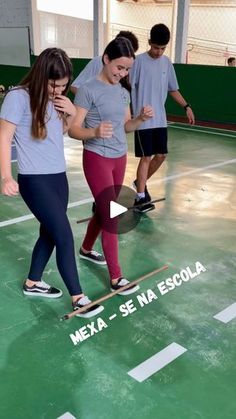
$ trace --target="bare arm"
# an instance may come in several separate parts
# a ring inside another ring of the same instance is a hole
[[[131,120],[130,108],[127,108],[126,112],[125,121],[125,132],[128,133],[137,130],[143,122],[153,117],[153,110],[151,106],[144,106],[141,111],[139,115],[135,118],[132,118]]]
[[[11,146],[12,140],[16,127],[14,124],[0,118],[0,164],[1,186],[1,193],[5,195],[12,196],[17,195],[19,190],[18,191],[18,186],[17,182],[13,179],[12,175],[11,166]]]
[[[186,100],[184,98],[178,90],[176,91],[170,91],[169,93],[171,96],[175,101],[177,103],[182,107],[184,108],[187,104]],[[195,117],[193,112],[190,106],[189,106],[185,109],[187,117],[190,124],[194,124],[195,122]]]
[[[78,88],[74,86],[70,86],[70,91],[75,95],[76,95]]]
[[[97,127],[93,128],[87,128],[83,127],[83,123],[87,114],[87,110],[78,106],[77,105],[76,110],[77,110],[76,115],[71,126],[69,130],[69,136],[75,139],[82,140],[86,140],[96,138],[111,138],[113,133],[112,125],[111,122],[102,121]]]

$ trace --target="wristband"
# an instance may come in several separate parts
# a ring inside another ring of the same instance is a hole
[[[191,106],[188,102],[184,107],[185,112],[189,106],[191,109]]]

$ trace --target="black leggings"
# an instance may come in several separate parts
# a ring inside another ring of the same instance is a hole
[[[33,175],[18,175],[19,190],[23,199],[40,224],[39,237],[33,250],[31,264],[28,278],[33,281],[40,281],[47,263],[52,253],[55,245],[56,249],[56,259],[59,272],[71,296],[72,295],[77,295],[82,293],[79,281],[78,271],[76,265],[73,234],[71,228],[66,212],[68,203],[68,181],[65,173],[57,173],[59,174]]]

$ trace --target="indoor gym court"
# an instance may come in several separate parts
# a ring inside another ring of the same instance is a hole
[[[38,222],[32,217],[21,198],[0,197],[0,234],[1,274],[0,337],[1,341],[0,372],[0,417],[6,419],[122,419],[234,419],[236,406],[235,395],[236,370],[235,365],[236,299],[235,269],[236,265],[235,245],[236,199],[236,132],[172,123],[169,126],[169,157],[148,185],[153,199],[165,197],[165,201],[156,204],[156,209],[142,216],[134,229],[119,236],[121,265],[125,276],[131,281],[168,264],[167,269],[141,282],[139,292],[126,297],[116,296],[104,302],[104,311],[98,316],[90,319],[74,318],[61,322],[60,317],[71,311],[70,298],[58,273],[54,257],[49,261],[43,279],[65,291],[63,297],[57,300],[28,298],[22,294],[22,284],[27,274],[32,249],[38,234]],[[85,232],[86,223],[77,224],[78,220],[90,216],[92,199],[84,177],[81,163],[82,149],[81,142],[66,138],[66,153],[70,191],[70,202],[68,213],[75,239],[77,255]],[[81,282],[86,293],[93,299],[109,293],[107,268],[78,259]],[[129,149],[125,185],[130,187],[134,178],[137,162],[133,152],[132,134],[128,139]],[[174,289],[168,288],[166,280],[181,272],[182,279]],[[101,250],[100,242],[95,250]],[[15,174],[17,164],[13,162]]]

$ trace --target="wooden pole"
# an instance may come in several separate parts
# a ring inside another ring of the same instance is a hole
[[[168,265],[163,265],[162,267],[142,276],[136,280],[135,280],[115,291],[105,295],[81,308],[65,315],[60,319],[61,321],[69,319],[75,316],[80,313],[82,313],[91,307],[113,297],[120,292],[130,288],[132,286],[136,285],[142,281],[146,280],[152,276],[165,270],[168,269]]]
[[[148,203],[143,203],[145,204],[142,204],[130,207],[127,208],[128,212],[129,210],[133,210],[138,207],[140,207],[141,209],[142,206],[147,204]],[[150,201],[149,203],[152,204],[163,201],[167,198],[163,197],[165,198],[161,198]],[[76,223],[78,224],[89,221],[92,217],[87,217],[89,218],[85,218],[77,221]]]

